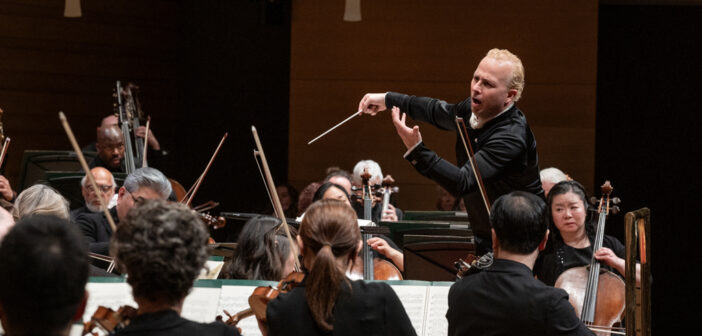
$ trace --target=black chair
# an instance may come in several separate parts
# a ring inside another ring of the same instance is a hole
[[[18,190],[20,191],[32,185],[45,182],[45,172],[50,171],[55,171],[72,172],[83,171],[75,151],[56,151],[34,150],[24,150],[20,171],[19,185]],[[90,162],[97,154],[93,152],[83,152],[87,162]]]

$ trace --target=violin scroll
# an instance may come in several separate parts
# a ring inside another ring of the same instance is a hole
[[[456,275],[457,279],[461,279],[467,276],[478,272],[491,266],[493,262],[494,257],[492,252],[488,252],[482,256],[478,257],[473,254],[468,254],[465,260],[461,259],[453,263],[457,270],[457,274]]]

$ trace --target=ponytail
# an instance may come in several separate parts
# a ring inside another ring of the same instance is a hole
[[[328,332],[333,330],[333,310],[334,306],[343,286],[351,287],[345,274],[349,261],[354,254],[361,238],[354,210],[345,203],[335,200],[321,200],[312,204],[306,213],[300,226],[299,235],[303,242],[306,256],[312,254],[314,259],[306,279],[306,300],[313,317],[320,329]]]

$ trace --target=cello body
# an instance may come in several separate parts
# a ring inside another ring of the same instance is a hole
[[[593,325],[600,326],[613,326],[616,322],[621,322],[621,318],[625,308],[625,284],[623,279],[611,271],[605,270],[600,270],[598,284],[596,305]],[[581,316],[589,274],[589,266],[582,266],[568,269],[561,274],[556,281],[553,287],[562,288],[568,293],[570,303],[574,307],[577,317]],[[595,332],[599,335],[610,335],[606,332]]]

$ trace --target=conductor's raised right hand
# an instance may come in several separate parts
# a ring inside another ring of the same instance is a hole
[[[362,99],[359,104],[358,110],[364,114],[368,114],[373,116],[379,112],[387,109],[385,102],[386,93],[370,93],[365,95]]]

